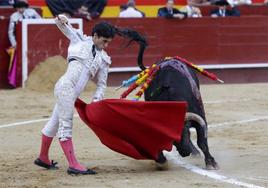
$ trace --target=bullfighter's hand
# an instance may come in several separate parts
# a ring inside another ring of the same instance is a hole
[[[58,20],[63,24],[68,24],[68,20],[67,16],[63,15],[64,14],[59,14],[57,17]]]

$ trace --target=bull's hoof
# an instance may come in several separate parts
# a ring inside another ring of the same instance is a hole
[[[155,165],[157,170],[167,170],[168,168],[168,162],[166,158],[163,153],[164,152],[160,152],[158,156],[157,160],[155,160]]]
[[[157,159],[155,161],[158,163],[165,163],[167,160],[164,154],[162,153],[164,152],[160,152],[158,155]]]
[[[167,166],[169,166],[168,163],[167,159],[164,163],[160,163],[156,162],[155,164],[156,170],[162,171],[167,170],[168,170],[169,167]]]
[[[217,163],[214,159],[213,157],[212,159],[210,159],[206,160],[206,169],[209,170],[219,170],[220,169]]]

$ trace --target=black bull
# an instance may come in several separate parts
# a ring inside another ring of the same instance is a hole
[[[174,145],[177,149],[180,155],[184,157],[188,156],[191,154],[199,154],[199,152],[192,143],[190,137],[190,128],[192,127],[196,129],[197,135],[197,145],[202,151],[205,157],[206,169],[217,169],[219,168],[216,162],[212,156],[209,151],[207,137],[207,123],[203,104],[199,88],[199,81],[196,74],[194,70],[179,61],[174,59],[163,61],[157,64],[161,67],[145,92],[145,101],[186,101],[188,104],[188,111],[191,114],[189,118],[190,119],[186,119],[181,141],[179,142],[174,142]],[[161,152],[157,161],[159,163],[165,163],[167,158]]]

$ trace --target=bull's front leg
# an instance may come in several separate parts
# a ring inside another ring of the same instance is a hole
[[[197,133],[197,142],[198,146],[202,151],[204,153],[205,159],[206,169],[209,170],[218,170],[219,168],[218,164],[217,163],[210,153],[209,150],[207,139],[207,129],[202,126],[198,125],[195,126]]]
[[[168,162],[166,158],[163,153],[164,152],[160,152],[156,161],[154,162],[156,162],[156,166],[157,170],[167,170],[168,168]]]
[[[181,156],[184,157],[190,156],[190,155],[192,152],[193,151],[191,145],[190,135],[189,126],[189,122],[186,121],[183,130],[180,142],[174,142],[173,145],[174,145]]]

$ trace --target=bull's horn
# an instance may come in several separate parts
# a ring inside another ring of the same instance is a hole
[[[185,122],[188,121],[194,121],[198,123],[205,131],[205,135],[207,138],[207,127],[205,122],[203,118],[200,116],[194,113],[188,112],[187,111],[185,118]]]

